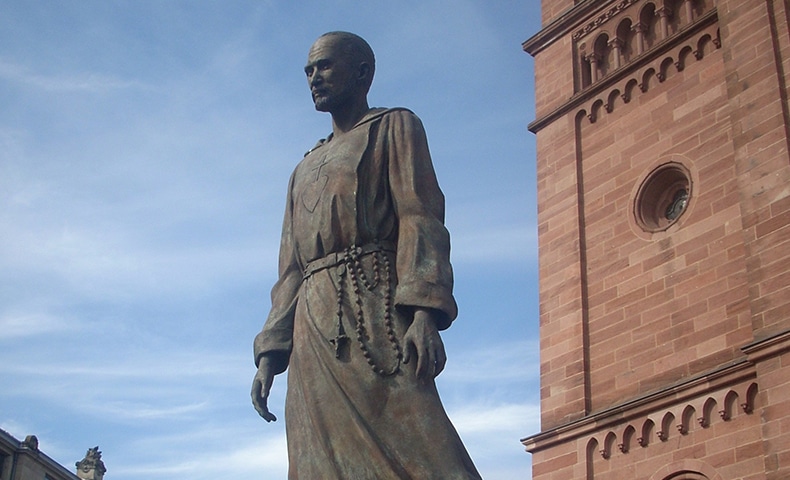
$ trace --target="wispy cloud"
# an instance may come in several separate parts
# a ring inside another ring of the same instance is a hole
[[[504,341],[481,348],[466,351],[462,356],[453,357],[452,361],[440,378],[444,381],[456,383],[506,383],[510,381],[523,382],[536,380],[535,376],[539,370],[539,349],[536,341],[528,340],[529,341],[520,340],[515,342]]]
[[[483,403],[475,406],[467,406],[459,410],[449,412],[457,429],[463,434],[473,435],[511,431],[515,429],[521,430],[522,434],[526,433],[523,429],[537,426],[535,421],[539,419],[539,405],[533,404],[507,404],[491,405]]]
[[[214,382],[219,378],[228,378],[226,374],[240,363],[241,355],[237,354],[233,355],[191,350],[187,347],[176,351],[154,351],[138,349],[131,351],[132,355],[124,355],[111,365],[89,363],[84,360],[74,360],[53,364],[46,359],[40,358],[37,363],[24,362],[20,363],[0,363],[0,371],[21,376],[49,378],[54,377],[67,378],[76,385],[90,379],[94,383],[102,383],[110,381],[126,381],[136,379],[151,382],[187,377],[203,378],[206,383]]]
[[[68,322],[61,318],[44,313],[35,313],[28,311],[26,312],[17,314],[11,313],[0,314],[0,341],[24,337],[42,335],[79,328],[75,322]]]
[[[0,58],[0,78],[26,87],[49,92],[90,92],[101,93],[113,90],[132,88],[141,89],[149,89],[150,87],[136,80],[127,80],[104,74],[91,72],[83,72],[75,74],[69,74],[47,75],[34,72],[24,66]]]
[[[491,228],[484,228],[476,230],[455,231],[452,238],[452,257],[454,263],[493,263],[504,262],[512,264],[521,264],[535,262],[537,258],[534,246],[537,240],[535,231],[530,226],[518,225],[498,225]]]
[[[153,404],[129,402],[100,402],[96,403],[95,407],[98,414],[105,415],[114,418],[124,418],[134,420],[145,420],[168,419],[172,420],[181,417],[194,417],[196,413],[205,412],[208,405],[204,402],[191,403],[175,405],[171,406],[163,405],[159,402]]]
[[[21,423],[14,419],[5,419],[0,422],[0,429],[4,430],[14,436],[18,439],[24,438],[28,433],[23,432],[30,432],[30,426]]]
[[[486,401],[450,410],[448,413],[482,475],[488,480],[506,480],[530,478],[530,457],[525,451],[519,440],[524,437],[539,430],[539,408],[538,404],[522,403],[505,403],[493,404]]]
[[[215,440],[208,449],[197,444],[191,445],[196,449],[189,459],[174,457],[143,462],[137,465],[132,465],[122,460],[113,466],[113,473],[120,476],[137,477],[149,476],[156,477],[175,475],[183,478],[200,479],[231,478],[259,478],[263,475],[267,478],[285,478],[287,470],[287,457],[285,437],[281,434],[273,437],[262,438],[256,441],[249,442],[251,432],[219,432],[215,430],[212,434]],[[216,443],[216,439],[221,439],[221,443]]]

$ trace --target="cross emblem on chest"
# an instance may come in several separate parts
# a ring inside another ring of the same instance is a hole
[[[325,153],[321,158],[320,162],[316,165],[311,168],[311,171],[315,171],[315,176],[314,181],[318,181],[320,177],[322,167],[328,164],[329,162]]]

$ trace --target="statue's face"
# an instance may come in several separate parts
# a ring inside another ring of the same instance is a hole
[[[353,97],[359,93],[360,84],[358,80],[359,70],[359,65],[354,65],[351,56],[343,51],[342,41],[336,37],[329,36],[319,38],[312,46],[309,53],[305,71],[316,110],[330,113],[349,102]]]

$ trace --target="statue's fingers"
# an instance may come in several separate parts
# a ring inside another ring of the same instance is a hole
[[[253,404],[255,409],[262,418],[268,422],[276,421],[276,416],[274,415],[268,410],[267,399],[260,396],[253,397]]]
[[[266,418],[273,415],[268,411],[266,395],[264,391],[265,385],[256,378],[253,382],[251,393],[251,397],[253,405],[258,414],[269,422],[273,420]]]
[[[260,415],[268,422],[272,422],[277,420],[276,416],[270,412],[269,412],[267,408],[264,413]]]
[[[442,348],[441,350],[437,352],[436,360],[435,365],[434,377],[438,376],[442,372],[445,367],[447,358],[445,353]]]
[[[252,402],[257,411],[258,406],[262,399],[262,391],[261,393],[262,386],[260,382],[256,378],[253,382],[251,390],[251,396]]]
[[[425,378],[427,367],[427,353],[424,349],[422,352],[416,352],[417,360],[416,374],[419,379]]]
[[[411,357],[411,347],[409,342],[407,341],[404,346],[402,360],[404,364],[408,364]]]
[[[437,359],[435,349],[429,347],[426,352],[427,360],[426,370],[425,375],[425,380],[435,377],[436,373],[436,363]]]
[[[265,401],[264,401],[259,397],[253,397],[252,402],[254,407],[257,412],[261,417],[265,417],[266,413],[267,413],[267,409],[264,405]]]

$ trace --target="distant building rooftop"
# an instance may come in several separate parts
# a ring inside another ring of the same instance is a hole
[[[106,470],[97,447],[88,450],[85,457],[75,464],[77,474],[63,466],[38,449],[39,443],[36,435],[28,435],[22,442],[0,428],[0,480],[101,480]]]

